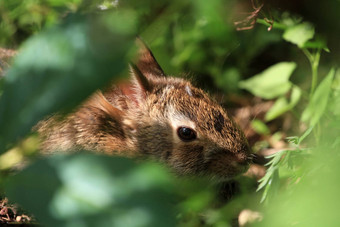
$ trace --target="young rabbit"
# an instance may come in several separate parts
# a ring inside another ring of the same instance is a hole
[[[139,47],[139,58],[136,65],[131,64],[131,77],[129,81],[112,86],[104,92],[98,91],[74,112],[59,122],[55,116],[38,124],[37,131],[43,136],[42,149],[47,152],[55,150],[76,150],[83,149],[126,156],[138,156],[154,158],[165,163],[181,175],[205,175],[222,179],[229,179],[247,170],[252,156],[247,142],[243,133],[228,115],[224,109],[200,89],[195,87],[187,80],[166,76],[150,51],[141,41],[137,40]]]

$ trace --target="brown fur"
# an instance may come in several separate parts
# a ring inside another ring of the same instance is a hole
[[[59,121],[57,115],[38,124],[37,130],[42,136],[42,149],[47,152],[58,150],[66,151],[71,150],[87,149],[110,154],[119,154],[127,156],[138,156],[155,158],[167,164],[180,174],[199,175],[207,175],[219,178],[230,178],[245,171],[248,167],[251,158],[249,146],[242,132],[228,115],[224,109],[200,89],[193,86],[190,82],[180,78],[166,77],[151,53],[139,40],[139,59],[135,65],[131,65],[131,79],[127,82],[112,86],[105,91],[96,93],[73,113]],[[184,142],[177,135],[178,126],[185,126],[195,129],[198,138],[190,142]]]

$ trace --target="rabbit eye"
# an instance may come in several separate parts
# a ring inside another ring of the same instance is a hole
[[[177,133],[179,137],[182,141],[188,142],[193,140],[196,139],[197,135],[196,137],[196,132],[192,129],[188,127],[180,127],[177,129]]]

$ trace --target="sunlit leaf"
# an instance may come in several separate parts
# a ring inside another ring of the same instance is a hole
[[[339,117],[340,117],[340,104],[339,106],[340,100],[340,70],[338,69],[337,68],[335,75],[332,85],[332,95],[329,103],[328,108],[333,114]]]
[[[252,121],[251,122],[251,126],[257,133],[261,134],[266,135],[270,134],[270,130],[269,129],[262,121],[256,119]]]
[[[292,91],[289,103],[285,97],[282,97],[278,98],[274,104],[268,112],[266,113],[265,118],[266,121],[270,121],[276,118],[286,112],[290,110],[297,104],[300,99],[301,95],[301,90],[299,87],[295,86],[294,85]]]
[[[312,126],[313,127],[309,127],[303,134],[299,139],[298,141],[298,145],[311,133],[314,127]]]
[[[306,42],[314,37],[314,28],[311,24],[307,23],[303,23],[292,26],[286,29],[283,35],[283,37],[285,40],[297,45],[300,47],[304,47],[303,46]]]
[[[335,70],[331,69],[327,76],[324,79],[319,85],[316,89],[308,105],[302,114],[301,120],[304,122],[309,122],[310,126],[314,126],[319,120],[323,114],[327,106],[328,101],[332,83],[335,72]]]
[[[340,186],[338,179],[339,167],[339,157],[333,153],[326,153],[330,149],[327,147],[322,149],[318,150],[315,156],[302,166],[305,174],[299,178],[298,183],[293,184],[288,187],[281,190],[277,197],[273,199],[264,211],[266,217],[261,224],[261,226],[292,226],[296,225],[305,227],[314,226],[337,226],[339,216],[337,210],[339,202],[338,190]]]
[[[284,155],[286,155],[288,151],[286,149],[265,157],[268,159],[272,158],[271,159],[265,166],[269,166],[264,177],[263,177],[259,180],[260,184],[258,186],[256,191],[260,191],[260,190],[264,189],[261,199],[261,204],[267,197],[269,192],[277,189],[279,183],[277,182],[279,179],[278,170],[280,163],[282,163]],[[272,186],[275,185],[274,189],[273,190]]]
[[[270,67],[261,73],[256,75],[249,79],[239,83],[240,88],[246,89],[253,94],[262,98],[269,99],[275,98],[286,93],[290,89],[292,85],[289,78],[296,67],[296,63],[292,62],[280,62]]]

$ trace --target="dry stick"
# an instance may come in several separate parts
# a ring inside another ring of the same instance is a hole
[[[252,6],[254,10],[254,11],[250,13],[245,13],[247,14],[251,14],[243,20],[235,22],[234,23],[235,26],[241,25],[245,25],[243,27],[236,27],[236,30],[239,31],[248,30],[253,29],[260,13],[264,5],[264,3],[263,3],[258,7],[256,7],[253,0],[251,0]],[[271,19],[266,18],[268,17],[264,17],[264,21],[269,24],[269,26],[267,30],[270,31],[272,30],[274,23],[274,21],[270,12],[269,10],[270,17]],[[250,24],[251,25],[247,26],[246,25]]]
[[[254,0],[251,0],[254,11],[246,14],[251,14],[243,20],[235,22],[234,23],[235,26],[241,25],[245,25],[250,23],[250,26],[237,27],[236,30],[239,31],[245,30],[249,30],[253,28],[254,28],[258,15],[263,7],[264,6],[263,2],[259,7],[256,7],[253,1]]]

